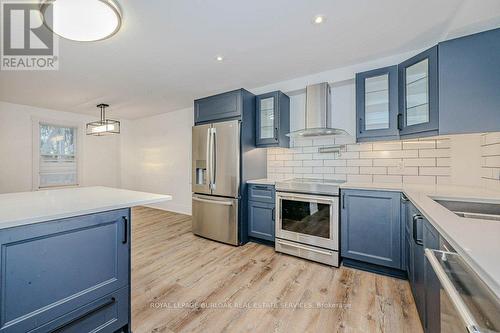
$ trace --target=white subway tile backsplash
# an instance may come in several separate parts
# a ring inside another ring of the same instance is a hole
[[[284,161],[293,160],[294,155],[292,154],[280,154],[276,155],[276,160],[279,161]]]
[[[307,174],[305,173],[312,174],[313,172],[313,168],[311,167],[294,167],[293,170],[294,173],[301,174]]]
[[[335,173],[335,168],[333,167],[313,167],[313,173],[324,174],[331,174]]]
[[[347,181],[352,182],[371,183],[373,182],[373,176],[371,175],[347,175]]]
[[[409,158],[418,157],[418,150],[396,150],[392,151],[380,151],[364,152],[360,152],[360,158],[382,159],[387,158]]]
[[[373,145],[370,143],[359,143],[361,144],[357,144],[349,145],[347,147],[347,151],[372,151],[373,149]]]
[[[448,167],[420,167],[419,170],[419,175],[441,176],[449,176],[452,170]]]
[[[360,167],[359,173],[362,174],[382,175],[386,175],[387,173],[387,168],[385,167]]]
[[[351,160],[346,160],[347,164],[347,166],[372,166],[374,161],[370,159],[353,159]]]
[[[358,174],[360,173],[358,167],[335,167],[335,173],[338,174]]]
[[[300,153],[298,154],[294,154],[293,157],[294,160],[311,160],[313,155],[313,154]]]
[[[373,175],[373,182],[376,183],[402,183],[402,176],[390,175]]]
[[[436,166],[440,167],[443,166],[451,166],[451,158],[437,158],[436,161]]]
[[[436,166],[436,159],[434,158],[413,158],[411,159],[404,159],[403,162],[404,166],[406,167],[417,166],[415,167],[424,166]]]
[[[385,142],[363,143],[354,143],[353,137],[331,137],[308,139],[292,139],[290,149],[278,148],[267,148],[268,177],[274,179],[287,179],[295,177],[316,178],[345,180],[355,182],[386,182],[426,184],[448,184],[452,182],[452,173],[453,163],[452,149],[460,149],[452,144],[453,136],[448,136]],[[480,138],[481,148],[482,186],[500,188],[500,132],[482,134]],[[318,149],[323,146],[329,146],[334,144],[346,144],[345,148],[340,153],[319,153]]]
[[[400,150],[402,149],[402,145],[401,141],[393,141],[391,142],[381,142],[373,143],[373,149],[374,151],[378,151],[383,150],[383,151],[390,150]]]
[[[284,161],[284,166],[287,167],[298,167],[302,166],[303,161],[298,161],[292,160],[294,161]]]
[[[403,160],[401,159],[376,159],[374,160],[373,161],[373,166],[397,166],[401,165]]]
[[[414,184],[436,184],[436,177],[434,176],[403,176],[403,183]]]
[[[450,153],[451,154],[449,149],[422,149],[418,151],[419,153],[419,157],[429,157],[427,158],[434,157],[450,157]]]
[[[302,163],[303,166],[306,167],[319,167],[323,166],[323,160],[303,160]]]
[[[434,140],[428,140],[426,141],[403,141],[403,149],[407,150],[416,149],[432,149],[436,148],[436,141]]]
[[[347,161],[345,160],[324,160],[323,162],[324,166],[345,166],[347,165]]]
[[[482,154],[481,163],[482,168],[481,172],[482,182],[485,187],[495,189],[500,189],[500,132],[496,132],[494,133],[486,133],[481,136],[481,156]]]
[[[404,168],[396,167],[388,167],[387,170],[389,175],[418,175],[418,168],[416,167],[402,167]]]

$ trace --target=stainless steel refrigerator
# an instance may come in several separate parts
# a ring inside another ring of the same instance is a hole
[[[192,199],[193,213],[193,232],[198,235],[229,244],[238,245],[239,241],[239,202],[240,180],[240,128],[241,122],[237,120],[194,126],[192,130],[193,149],[192,158],[192,183],[193,195]]]

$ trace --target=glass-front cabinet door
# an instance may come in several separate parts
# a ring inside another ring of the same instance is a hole
[[[437,47],[433,47],[404,62],[399,65],[399,104],[400,113],[398,117],[398,125],[401,136],[425,133],[432,135],[437,134],[438,128],[438,80]]]
[[[258,123],[257,121],[258,129],[257,134],[258,134],[257,138],[260,143],[273,143],[278,141],[277,132],[278,128],[277,123],[277,97],[272,93],[270,94],[262,95],[257,97],[257,108],[258,116],[257,114]]]
[[[356,74],[356,98],[357,128],[358,126],[357,137],[358,141],[366,141],[376,139],[386,139],[397,138],[399,134],[397,126],[398,102],[398,84],[397,65],[378,69]]]

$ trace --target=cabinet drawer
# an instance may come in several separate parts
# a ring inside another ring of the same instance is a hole
[[[270,203],[274,203],[275,201],[275,187],[271,185],[267,185],[249,184],[248,188],[249,194],[249,200],[252,201],[256,201]]]
[[[60,333],[103,332],[114,332],[129,323],[129,291],[128,286],[81,307],[34,330],[29,333],[38,333],[50,331]]]
[[[129,209],[118,210],[40,223],[8,229],[0,230],[0,323],[0,332],[27,332],[56,319],[129,284]]]

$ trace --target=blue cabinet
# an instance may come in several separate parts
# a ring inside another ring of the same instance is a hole
[[[425,333],[441,333],[440,303],[440,295],[441,285],[439,280],[433,271],[432,267],[428,261],[427,257],[424,257],[424,265],[425,273],[424,271],[425,299]],[[427,221],[425,221],[424,226],[424,235],[423,233],[424,248],[435,249],[439,249],[440,240],[440,236],[436,229]]]
[[[433,135],[437,135],[439,126],[438,75],[438,47],[435,46],[409,59],[398,65],[399,79],[399,114],[398,125],[401,137],[411,137]]]
[[[422,324],[424,327],[425,319],[425,283],[424,254],[423,231],[424,218],[412,203],[410,203],[408,220],[409,219],[410,228],[408,236],[410,255],[410,264],[409,271],[411,271],[411,275],[409,277],[410,284],[419,316]]]
[[[256,97],[249,92],[243,89],[239,89],[233,91],[195,100],[194,103],[194,119],[195,125],[214,122],[241,118],[245,104],[248,104],[250,99],[252,106]]]
[[[275,235],[275,204],[264,203],[260,202],[255,202],[249,201],[249,236],[266,240],[270,241],[274,241]]]
[[[403,227],[401,222],[400,193],[396,192],[353,190],[342,190],[341,229],[341,257],[376,265],[397,269],[402,269],[402,245]]]
[[[290,130],[290,104],[289,97],[280,91],[273,92],[256,96],[256,147],[281,147],[288,148],[290,139],[286,135]]]
[[[248,235],[251,237],[263,240],[274,242],[275,236],[275,188],[271,185],[265,185],[249,184],[248,189],[249,193],[248,195],[249,199],[248,204]]]
[[[500,96],[499,92],[500,82],[500,28],[443,42],[439,44],[439,108],[440,112],[439,125],[439,134],[476,133],[495,131],[500,131]]]
[[[130,240],[129,209],[111,211],[0,230],[0,298],[1,309],[0,314],[0,332],[50,331],[57,329],[82,332],[79,325],[85,323],[85,327],[91,327],[94,320],[99,320],[112,314],[119,317],[112,327],[118,329],[128,323],[130,264]],[[126,311],[117,312],[120,307],[126,307]],[[119,289],[123,291],[115,295]]]
[[[356,74],[356,106],[357,132],[357,138],[358,142],[380,140],[395,139],[399,138],[399,131],[397,122],[398,118],[398,71],[397,66],[389,66],[391,67],[382,68]]]

